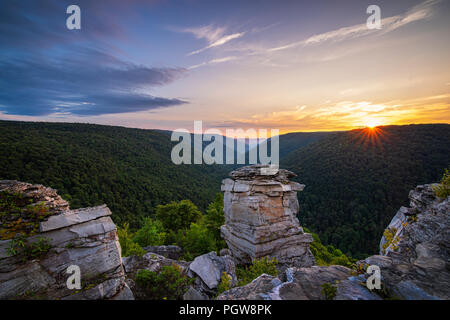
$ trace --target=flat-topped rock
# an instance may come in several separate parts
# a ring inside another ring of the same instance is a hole
[[[315,262],[309,248],[312,238],[310,234],[305,234],[300,226],[297,218],[298,208],[297,191],[302,191],[305,186],[296,182],[289,181],[289,176],[294,178],[295,174],[287,170],[279,169],[273,175],[266,175],[260,171],[271,167],[267,165],[256,165],[241,168],[230,173],[230,178],[223,180],[221,189],[224,193],[224,204],[225,224],[221,228],[221,233],[234,257],[240,263],[249,263],[255,258],[267,256],[276,258],[281,264],[301,266],[310,266]]]
[[[242,167],[230,173],[230,177],[236,180],[238,179],[243,180],[271,180],[284,182],[290,180],[288,179],[296,176],[293,172],[273,166],[269,165],[252,165]]]
[[[59,229],[73,225],[82,223],[88,221],[94,220],[106,216],[110,216],[111,212],[105,204],[100,206],[94,207],[67,211],[63,213],[58,215],[50,216],[47,221],[40,222],[40,232],[44,232]]]
[[[40,230],[25,234],[21,233],[11,233],[9,238],[0,241],[0,299],[30,299],[34,298],[71,300],[86,299],[133,299],[132,293],[125,282],[125,273],[122,265],[121,250],[115,225],[110,217],[111,212],[106,205],[90,208],[70,210],[67,202],[57,195],[56,190],[42,186],[16,181],[0,181],[0,191],[12,195],[20,195],[15,198],[17,210],[28,207],[30,203],[48,208],[48,214],[35,228]],[[28,246],[34,245],[40,241],[45,241],[47,250],[38,255],[30,257],[18,248],[14,252],[15,241],[20,237],[21,242]],[[75,265],[80,267],[81,289],[68,289],[66,282],[71,274],[67,273],[68,267]]]

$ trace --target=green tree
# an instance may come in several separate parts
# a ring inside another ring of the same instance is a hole
[[[324,246],[321,241],[318,235],[312,232],[313,241],[310,246],[311,251],[314,256],[316,264],[320,266],[337,265],[341,265],[352,268],[355,260],[343,254],[342,251],[336,248],[331,245]],[[310,233],[310,231],[306,228],[304,228],[304,231]]]
[[[165,229],[175,231],[188,229],[191,224],[198,221],[202,215],[196,206],[189,200],[183,200],[179,202],[172,202],[166,205],[158,205],[156,211],[156,218],[161,221]]]
[[[226,248],[226,242],[222,239],[220,231],[220,227],[225,223],[225,219],[223,210],[224,206],[224,199],[222,193],[218,193],[215,198],[215,200],[211,203],[209,205],[204,218],[205,224],[207,228],[213,235],[217,245],[218,249]]]
[[[164,245],[166,238],[166,233],[163,226],[162,222],[158,220],[154,220],[146,217],[143,227],[136,232],[133,241],[137,243],[142,247]]]
[[[122,227],[118,227],[117,231],[118,233],[119,241],[121,248],[123,258],[132,255],[136,255],[141,256],[146,253],[145,252],[137,243],[133,241],[133,235],[129,230],[129,225],[130,224],[126,223]]]
[[[181,231],[177,234],[177,244],[184,249],[184,256],[186,260],[191,260],[195,257],[209,252],[217,250],[216,243],[213,234],[208,230],[201,220],[200,223],[192,223],[189,229],[185,232]]]

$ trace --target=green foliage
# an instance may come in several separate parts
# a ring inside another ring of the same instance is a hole
[[[270,259],[267,257],[263,257],[259,259],[254,259],[250,266],[242,267],[238,266],[236,269],[236,273],[238,278],[238,286],[242,286],[249,283],[264,273],[269,275],[276,276],[278,275],[278,271],[276,268],[278,261],[274,258]]]
[[[143,226],[134,233],[129,230],[129,224],[125,223],[122,228],[118,228],[119,239],[122,249],[122,256],[137,255],[142,255],[146,252],[141,247],[151,246],[175,244],[183,248],[184,259],[191,260],[195,257],[213,251],[220,250],[224,245],[223,240],[220,241],[215,237],[218,236],[217,230],[222,223],[218,213],[223,211],[223,197],[217,195],[215,201],[209,205],[208,213],[204,216],[191,201],[185,200],[178,202],[173,202],[167,205],[158,206],[156,219],[145,218]],[[186,228],[186,221],[196,221],[191,223]]]
[[[440,185],[434,188],[435,195],[443,199],[447,198],[450,194],[450,173],[449,169],[445,169],[445,171],[441,180]]]
[[[343,254],[341,250],[335,248],[331,245],[324,246],[321,241],[318,235],[312,232],[313,241],[310,246],[310,249],[315,258],[316,264],[320,266],[337,265],[342,265],[347,267],[352,268],[356,260]],[[310,233],[310,232],[307,228],[303,228],[305,232]]]
[[[200,223],[192,223],[190,227],[187,231],[179,231],[177,238],[177,245],[183,248],[184,252],[184,258],[187,260],[191,260],[195,257],[209,252],[217,250],[216,243],[213,234],[208,230],[201,220]]]
[[[148,218],[146,218],[143,227],[135,233],[133,241],[137,243],[142,247],[151,246],[155,246],[164,245],[166,238],[166,233],[161,221]]]
[[[111,210],[114,222],[119,225],[128,222],[133,231],[140,226],[143,218],[153,216],[157,205],[189,198],[204,211],[220,189],[221,180],[227,176],[232,167],[227,165],[174,165],[171,160],[171,149],[177,142],[170,142],[170,131],[146,130],[87,124],[0,121],[0,179],[16,180],[42,184],[57,189],[59,194],[68,201],[73,209],[98,205],[106,203]]]
[[[203,212],[219,190],[221,180],[226,177],[234,166],[218,165],[174,165],[170,158],[171,148],[177,142],[170,142],[170,132],[84,124],[23,122],[13,121],[0,121],[0,179],[10,179],[42,184],[56,189],[70,204],[72,208],[86,207],[106,203],[113,213],[112,219],[119,225],[128,222],[133,231],[140,227],[145,217],[154,217],[158,205],[190,198]],[[303,192],[299,192],[299,220],[303,226],[308,226],[319,234],[324,244],[330,244],[347,254],[360,259],[378,251],[378,243],[384,229],[400,206],[408,204],[408,192],[417,185],[437,181],[442,175],[442,169],[447,167],[450,154],[450,125],[435,124],[431,125],[383,126],[376,137],[369,135],[367,130],[329,133],[294,133],[280,136],[281,166],[298,174],[298,181],[307,185]],[[6,230],[16,228],[0,226],[0,239],[12,239],[22,232],[4,234]],[[220,248],[216,230],[210,222],[205,222]],[[178,227],[174,232],[166,230],[167,236],[166,243],[172,243]],[[182,229],[187,230],[193,221],[188,221]],[[31,224],[24,229],[31,231],[37,224]]]
[[[32,198],[26,198],[21,194],[17,194],[4,191],[0,193],[0,240],[5,240],[12,239],[19,236],[31,236],[37,234],[39,231],[39,226],[40,222],[46,219],[50,215],[49,208],[45,206],[44,202],[35,202],[36,200]]]
[[[229,275],[225,272],[223,272],[221,278],[220,282],[217,287],[217,293],[218,295],[232,288],[232,279],[230,275]]]
[[[126,223],[122,227],[118,227],[117,230],[120,244],[122,252],[122,256],[125,257],[132,255],[142,256],[145,252],[139,244],[133,241],[134,235],[129,230],[129,225],[130,224]]]
[[[191,224],[198,221],[202,215],[196,206],[189,200],[183,200],[179,202],[174,201],[166,205],[158,205],[156,212],[156,218],[161,221],[165,229],[175,232],[179,230],[184,230],[189,228]]]
[[[40,258],[46,254],[51,248],[50,239],[41,237],[38,238],[37,241],[31,242],[27,240],[24,236],[21,236],[12,240],[11,239],[8,250],[9,255],[14,256],[12,255],[17,255],[21,256],[23,261],[26,261],[35,259]]]
[[[168,300],[180,300],[187,289],[189,285],[193,283],[193,279],[191,279],[181,273],[181,268],[175,264],[171,266],[164,266],[159,274],[155,272],[145,269],[139,270],[136,275],[135,281],[138,287],[145,293],[146,299],[159,300],[167,299]]]
[[[321,291],[322,295],[324,296],[326,300],[332,300],[335,298],[337,289],[335,285],[328,283],[324,283],[326,284],[321,285],[322,290]]]
[[[302,226],[306,226],[318,233],[324,244],[331,244],[350,256],[361,259],[378,252],[380,239],[385,228],[400,207],[409,204],[408,194],[415,186],[436,181],[441,178],[443,168],[447,168],[450,155],[450,125],[444,124],[427,125],[385,126],[371,131],[364,129],[332,133],[306,146],[291,152],[285,157],[280,159],[281,167],[295,172],[298,176],[297,181],[306,185],[304,191],[298,193],[299,205],[299,219]]]
[[[219,250],[226,247],[226,242],[221,238],[220,227],[225,224],[225,219],[223,210],[224,206],[224,199],[222,193],[218,193],[215,198],[213,202],[209,204],[208,208],[204,217],[204,221],[207,229],[212,233],[217,245],[217,249]]]

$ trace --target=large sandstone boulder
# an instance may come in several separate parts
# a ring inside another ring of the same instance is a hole
[[[233,259],[228,255],[218,257],[215,252],[211,252],[206,254],[196,257],[189,267],[190,271],[194,273],[206,284],[209,289],[215,289],[220,282],[223,272],[227,273],[231,277],[232,285],[236,284],[237,278],[236,280],[235,265]]]
[[[96,207],[76,210],[70,210],[67,202],[61,199],[54,190],[43,186],[14,181],[0,181],[0,191],[3,195],[8,194],[19,194],[24,206],[35,205],[44,206],[49,209],[48,216],[33,229],[21,228],[21,232],[28,232],[25,237],[19,233],[12,233],[10,226],[14,217],[6,216],[1,227],[4,240],[0,240],[0,299],[133,299],[130,289],[125,285],[125,275],[122,267],[120,246],[115,226],[110,216],[111,212],[105,205]],[[81,289],[69,289],[66,283],[70,274],[66,272],[71,265],[79,266],[81,273]],[[38,256],[26,257],[19,250],[21,246],[18,241],[32,246],[45,241],[46,251]],[[17,220],[26,226],[32,223],[23,219]],[[21,202],[15,205],[21,206]],[[10,250],[17,247],[17,250]]]
[[[266,256],[275,257],[282,265],[293,266],[310,266],[314,264],[314,259],[309,249],[309,244],[313,241],[311,234],[304,233],[296,216],[299,208],[297,197],[297,191],[302,191],[305,186],[288,180],[296,174],[282,169],[271,175],[264,174],[261,170],[269,167],[262,165],[244,167],[232,172],[229,178],[222,181],[222,190],[224,194],[224,204],[225,224],[221,228],[221,233],[234,257],[241,264],[251,263],[252,259]]]

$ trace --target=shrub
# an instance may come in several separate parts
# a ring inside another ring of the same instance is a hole
[[[28,242],[23,236],[17,238],[10,241],[10,245],[8,249],[8,253],[12,256],[14,255],[18,255],[22,256],[23,261],[32,260],[38,258],[40,258],[46,254],[51,248],[50,239],[41,237],[39,237],[37,241],[33,242]]]
[[[159,220],[153,220],[149,218],[145,218],[144,224],[142,228],[138,230],[134,236],[133,241],[137,243],[142,247],[151,246],[157,246],[165,244],[166,234],[164,228],[162,224]]]
[[[122,256],[125,257],[132,255],[136,255],[141,256],[146,253],[145,252],[139,244],[133,241],[133,235],[129,230],[129,224],[125,223],[122,228],[118,226],[118,230],[117,230],[122,253]]]
[[[170,300],[180,300],[186,291],[189,285],[193,283],[194,279],[191,279],[181,274],[181,267],[175,264],[171,266],[164,266],[159,274],[155,272],[145,269],[140,270],[136,273],[135,281],[138,287],[145,293],[146,299],[157,300],[167,299]]]
[[[229,275],[225,272],[223,272],[221,278],[220,282],[217,287],[217,293],[218,295],[232,288],[232,279],[230,275]]]
[[[158,205],[156,211],[156,218],[161,221],[165,229],[175,231],[188,229],[191,224],[198,221],[202,215],[196,206],[189,200],[183,200],[179,202],[172,202],[166,205]]]
[[[238,280],[238,285],[241,286],[245,285],[249,283],[264,273],[269,275],[276,276],[278,275],[278,271],[276,268],[278,261],[274,258],[270,259],[269,260],[267,256],[262,258],[253,260],[252,265],[245,267],[237,267],[236,269]]]
[[[335,286],[329,283],[324,283],[326,284],[321,285],[322,289],[321,292],[327,301],[328,300],[332,300],[335,298],[337,289]]]
[[[192,260],[196,256],[198,256],[216,250],[216,243],[213,235],[201,221],[198,223],[192,223],[188,231],[179,231],[177,235],[177,245],[183,248],[184,252],[184,256],[186,260]]]
[[[313,241],[310,246],[310,249],[315,259],[317,265],[321,266],[338,265],[342,265],[351,268],[353,267],[355,260],[343,254],[342,251],[336,248],[331,245],[324,246],[321,241],[317,234],[312,233]],[[311,232],[306,228],[304,228],[305,232]]]
[[[442,177],[440,185],[434,188],[433,189],[436,195],[437,196],[444,199],[448,197],[450,194],[450,173],[448,169],[445,169],[445,171],[443,177]]]

